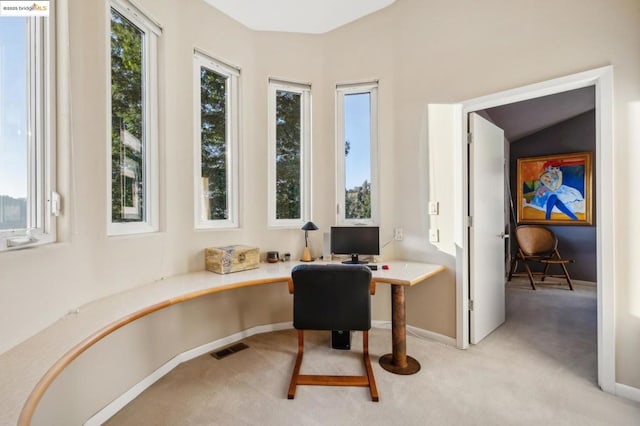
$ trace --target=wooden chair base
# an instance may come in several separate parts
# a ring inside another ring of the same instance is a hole
[[[508,277],[508,281],[511,281],[513,276],[528,276],[532,289],[536,291],[536,286],[534,280],[534,276],[540,276],[543,282],[547,277],[560,278],[565,278],[570,290],[574,290],[570,276],[566,267],[566,263],[572,263],[572,260],[558,259],[543,259],[535,260],[536,262],[546,264],[543,272],[533,272],[526,261],[516,256],[512,258],[510,271]],[[551,265],[560,265],[564,274],[549,274],[548,271]],[[525,268],[525,272],[516,272],[518,261],[522,261]]]
[[[368,347],[368,331],[363,331],[363,359],[366,371],[366,376],[343,376],[321,375],[299,375],[304,351],[304,330],[298,330],[298,351],[296,360],[287,396],[290,399],[294,399],[297,385],[347,386],[352,386],[369,387],[372,401],[377,402],[379,401],[378,393],[369,356]]]

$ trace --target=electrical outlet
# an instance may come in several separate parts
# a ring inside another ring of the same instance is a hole
[[[403,228],[395,228],[394,231],[394,240],[401,241],[403,240]]]
[[[437,229],[430,229],[429,232],[429,241],[433,243],[435,243],[439,242],[439,230]]]

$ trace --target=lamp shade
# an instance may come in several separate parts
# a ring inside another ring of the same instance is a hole
[[[318,228],[313,222],[309,221],[310,222],[305,223],[301,229],[307,231],[317,230]]]

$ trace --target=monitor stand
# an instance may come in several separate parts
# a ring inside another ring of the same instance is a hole
[[[351,260],[344,261],[341,263],[346,264],[366,264],[369,262],[365,261],[360,261],[359,259],[359,255],[357,254],[352,254],[351,256]]]

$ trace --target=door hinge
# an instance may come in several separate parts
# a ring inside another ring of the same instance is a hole
[[[473,140],[473,134],[469,132],[467,135],[467,144],[471,144]]]
[[[336,206],[336,214],[339,215],[340,213],[340,206],[339,202]]]
[[[474,309],[474,302],[473,300],[469,300],[468,309],[469,311],[473,311]]]
[[[472,216],[467,216],[466,219],[466,226],[470,228],[471,226],[472,228],[473,224]]]

